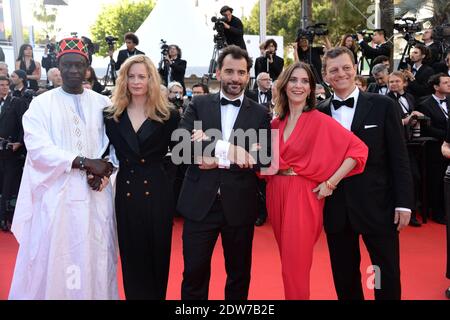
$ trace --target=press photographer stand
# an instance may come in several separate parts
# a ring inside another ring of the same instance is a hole
[[[115,67],[115,62],[113,58],[111,57],[110,56],[110,61],[108,65],[104,79],[104,84],[105,88],[108,84],[108,83],[112,82],[113,86],[115,86],[117,77]]]

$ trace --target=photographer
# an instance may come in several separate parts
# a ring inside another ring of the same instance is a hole
[[[167,50],[167,54],[163,55],[163,60],[159,67],[159,72],[163,81],[163,84],[169,84],[174,81],[180,83],[182,87],[184,92],[185,89],[184,80],[187,63],[186,60],[181,60],[182,53],[180,48],[176,45],[169,45]]]
[[[427,84],[430,77],[434,74],[434,70],[429,66],[424,64],[423,62],[426,61],[429,55],[429,49],[425,46],[421,44],[416,44],[414,48],[410,51],[410,62],[412,65],[410,70],[410,68],[403,70],[405,75],[408,80],[408,84],[407,91],[413,95],[417,100],[422,97],[431,94],[431,89]]]
[[[48,79],[48,73],[50,69],[55,67],[57,66],[56,51],[55,53],[56,47],[56,41],[54,37],[50,40],[48,36],[46,37],[47,41],[47,42],[46,46],[44,50],[44,54],[41,60],[42,67],[46,70],[47,76]]]
[[[361,48],[363,56],[364,56],[368,59],[374,59],[379,56],[382,55],[389,57],[391,56],[392,46],[390,43],[386,42],[386,37],[385,39],[386,34],[384,29],[375,29],[373,35],[372,39],[372,43],[376,45],[374,48],[369,45],[364,38],[364,34],[361,32],[357,33],[358,42]],[[373,62],[370,66],[373,67]]]
[[[441,51],[441,45],[439,42],[435,42],[433,38],[433,30],[434,29],[430,28],[424,30],[422,37],[423,44],[428,48],[430,52],[430,56],[427,62],[426,63],[431,66],[433,67],[435,63],[439,62],[440,61]]]
[[[119,51],[117,61],[115,64],[115,69],[116,71],[120,69],[121,65],[125,62],[125,60],[132,56],[142,54],[140,55],[145,55],[145,53],[136,49],[136,47],[139,43],[139,39],[138,38],[134,33],[130,32],[127,32],[124,37],[125,43],[127,48]],[[109,54],[112,57],[113,52],[110,49]],[[112,43],[110,43],[109,42],[110,48]]]
[[[324,55],[325,51],[332,47],[331,43],[327,35],[324,36],[325,43],[325,47],[310,47],[310,42],[313,43],[313,38],[309,38],[304,30],[299,30],[297,38],[296,43],[293,44],[294,52],[294,62],[302,61],[311,65],[313,69],[316,78],[316,82],[322,82],[322,61],[321,56]]]
[[[22,117],[27,108],[27,104],[25,100],[21,98],[14,97],[8,94],[9,90],[9,79],[5,77],[0,77],[0,171],[0,191],[1,195],[0,202],[0,228],[4,231],[9,231],[9,224],[12,220],[13,209],[11,205],[11,200],[12,196],[17,195],[21,177],[24,161],[25,149],[23,141],[23,136]]]
[[[276,80],[281,73],[283,69],[284,63],[284,59],[276,55],[277,45],[276,41],[273,39],[268,39],[264,45],[264,52],[263,56],[259,57],[255,60],[255,77],[257,78],[260,73],[263,72],[269,73],[271,79]]]
[[[178,82],[174,81],[175,82],[170,82],[167,87],[169,92],[168,98],[169,102],[173,108],[177,110],[182,114],[183,112],[183,102],[184,104],[183,97],[183,89],[182,85]]]
[[[236,45],[245,50],[246,48],[245,42],[243,36],[244,33],[242,21],[238,18],[232,14],[233,10],[230,6],[223,6],[220,11],[220,14],[226,19],[222,22],[224,26],[224,33],[226,41],[228,45]]]

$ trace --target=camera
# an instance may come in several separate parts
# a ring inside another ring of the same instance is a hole
[[[316,35],[319,36],[328,35],[328,29],[324,28],[326,27],[326,23],[318,23],[311,26],[309,26],[305,29],[300,28],[297,32],[297,37],[296,41],[297,41],[302,38],[306,38],[308,41],[312,43]]]
[[[446,47],[450,47],[450,25],[448,22],[447,24],[443,24],[435,27],[433,30],[433,40],[437,41],[445,45],[443,46]]]
[[[48,43],[46,46],[49,51],[49,53],[53,53],[56,49],[56,48],[55,44],[51,43]]]
[[[160,50],[161,48],[161,53],[163,56],[167,56],[168,54],[169,49],[169,45],[167,45],[167,41],[166,41],[162,39],[161,38],[161,42],[160,43],[161,45]]]
[[[227,17],[215,17],[213,16],[210,20],[214,23],[213,30],[217,32],[214,36],[214,42],[218,49],[221,49],[227,46],[225,35],[225,29],[223,23],[227,21]]]
[[[415,37],[414,34],[421,31],[422,29],[421,23],[417,22],[415,18],[411,17],[409,18],[396,18],[396,20],[399,20],[404,22],[402,23],[395,23],[394,25],[394,29],[403,34],[404,39],[411,45],[415,45],[416,43]]]
[[[107,43],[109,47],[109,50],[113,50],[114,48],[114,46],[115,42],[119,40],[117,37],[109,36],[108,35],[105,39],[105,40]]]
[[[12,141],[13,140],[9,139],[0,138],[0,159],[4,159],[9,157],[12,156],[13,150],[12,144],[11,146]]]
[[[358,40],[357,35],[360,34],[363,36],[363,41],[367,43],[372,41],[373,31],[373,30],[366,29],[364,30],[360,30],[355,33],[357,34],[352,34],[352,38],[357,41]]]
[[[181,94],[176,94],[175,97],[171,98],[169,98],[169,101],[174,104],[174,106],[178,109],[182,108],[183,104],[183,97],[179,95]]]

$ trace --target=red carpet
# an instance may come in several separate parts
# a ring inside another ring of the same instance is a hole
[[[401,260],[403,299],[412,300],[445,300],[444,291],[450,285],[450,281],[445,278],[446,251],[445,230],[444,226],[430,222],[420,228],[413,228],[409,227],[401,233]],[[254,242],[252,278],[249,295],[249,299],[271,299],[276,300],[284,298],[279,257],[277,248],[270,225],[256,228]],[[311,281],[311,299],[336,299],[333,284],[325,236],[323,234],[316,246]],[[0,231],[0,299],[7,299],[18,246],[12,234],[6,234]],[[167,299],[179,300],[183,266],[181,236],[182,226],[182,220],[177,219],[174,228],[172,258]],[[219,240],[213,258],[210,291],[210,299],[223,299],[224,293],[225,273],[221,246]],[[366,270],[370,263],[367,253],[363,250],[361,269],[363,286],[369,277]],[[366,299],[373,299],[373,291],[365,289]],[[121,276],[119,276],[121,298],[123,299],[123,288],[121,284]]]

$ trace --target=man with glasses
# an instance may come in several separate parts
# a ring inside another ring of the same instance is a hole
[[[265,72],[261,72],[257,77],[257,89],[253,90],[249,90],[246,95],[248,97],[258,103],[265,106],[268,106],[272,99],[271,89],[272,83],[272,79],[271,79],[269,74]]]

